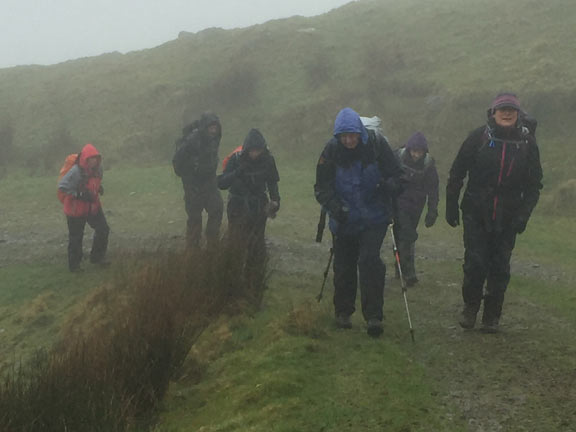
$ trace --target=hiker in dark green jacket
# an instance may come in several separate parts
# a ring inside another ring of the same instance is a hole
[[[188,217],[187,224],[187,243],[189,247],[195,248],[199,247],[202,231],[202,211],[206,211],[208,215],[206,227],[206,239],[209,246],[218,241],[223,212],[223,201],[216,184],[216,173],[218,162],[218,153],[221,136],[221,125],[217,115],[210,113],[204,113],[199,121],[186,127],[178,143],[178,148],[173,158],[173,165],[175,173],[181,178],[184,190],[184,200]]]

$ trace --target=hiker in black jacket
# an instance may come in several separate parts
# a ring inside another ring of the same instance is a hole
[[[188,216],[187,225],[187,243],[189,247],[198,248],[202,232],[202,213],[204,209],[208,215],[206,227],[206,239],[209,246],[214,244],[218,241],[223,212],[223,201],[216,184],[216,173],[218,162],[218,151],[221,138],[221,125],[217,115],[210,113],[204,113],[199,121],[187,126],[183,131],[183,135],[178,142],[178,148],[173,158],[174,171],[182,180],[186,210]]]
[[[402,274],[405,279],[407,286],[412,286],[418,282],[415,266],[415,243],[418,237],[417,229],[423,209],[427,203],[428,208],[425,218],[425,226],[430,227],[434,225],[438,214],[437,210],[439,197],[438,187],[439,181],[434,159],[428,152],[428,144],[424,134],[417,132],[408,139],[404,146],[394,152],[403,169],[403,189],[396,201],[396,209],[394,231],[398,242],[397,246],[399,254]]]
[[[218,178],[218,188],[229,191],[227,210],[229,232],[232,239],[242,238],[251,240],[257,247],[264,247],[264,238],[266,223],[268,217],[274,218],[280,207],[280,199],[278,187],[279,177],[274,158],[270,152],[263,136],[259,130],[251,129],[245,139],[241,150],[231,155],[222,174]]]
[[[488,112],[488,123],[472,132],[463,143],[451,168],[446,190],[446,220],[453,227],[459,225],[459,195],[465,178],[468,174],[468,182],[460,205],[464,229],[465,260],[463,265],[464,277],[462,288],[464,307],[460,321],[462,327],[468,329],[475,327],[476,317],[483,299],[482,331],[492,333],[498,331],[505,291],[510,279],[510,260],[517,234],[524,232],[532,211],[537,204],[542,186],[542,171],[536,139],[523,124],[524,113],[516,96],[510,93],[501,93],[494,99]]]

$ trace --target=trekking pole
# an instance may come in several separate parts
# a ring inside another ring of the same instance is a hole
[[[325,229],[326,219],[327,214],[326,209],[322,207],[318,224],[317,228],[316,241],[318,243],[322,243],[323,233]],[[323,293],[328,275],[330,267],[333,257],[333,248],[330,248],[330,255],[329,259],[328,264],[324,272],[324,277],[320,293],[316,298],[319,303],[323,297]]]
[[[317,228],[316,241],[317,243],[321,243],[322,241],[324,229],[325,229],[326,219],[327,212],[326,212],[325,208],[322,207],[320,215],[319,222]]]
[[[324,272],[324,277],[321,289],[319,294],[316,298],[318,302],[320,302],[323,296],[323,294],[324,290],[331,264],[333,259],[334,251],[333,247],[331,247],[330,250],[330,254],[328,263]]]
[[[411,337],[413,344],[415,341],[414,330],[411,319],[407,298],[407,292],[406,285],[404,280],[400,263],[400,259],[395,237],[394,232],[394,222],[392,222],[390,230],[391,234],[396,265],[397,267],[400,279],[408,321],[410,330]]]

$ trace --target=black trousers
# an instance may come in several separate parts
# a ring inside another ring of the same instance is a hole
[[[383,320],[383,300],[386,270],[385,264],[380,257],[380,251],[387,229],[387,225],[383,224],[365,230],[355,235],[333,235],[334,259],[333,267],[334,273],[334,300],[335,314],[349,316],[355,311],[355,304],[359,275],[361,294],[361,304],[364,320],[375,319]]]
[[[501,314],[504,297],[510,278],[510,261],[516,238],[516,232],[508,227],[500,232],[487,232],[482,217],[477,215],[464,213],[463,218],[465,254],[463,267],[464,277],[462,288],[463,301],[466,305],[477,310],[479,309],[483,298],[484,300],[484,308],[483,321],[498,320]]]
[[[90,256],[90,261],[94,263],[100,262],[104,259],[107,249],[108,243],[109,227],[101,207],[97,214],[84,217],[67,217],[67,222],[69,234],[68,253],[68,264],[70,270],[74,270],[79,267],[83,257],[83,240],[85,225],[87,224],[95,230]]]
[[[184,185],[184,196],[186,212],[188,217],[187,222],[187,231],[186,235],[188,245],[194,247],[199,247],[203,227],[202,212],[205,210],[208,216],[206,226],[206,239],[209,244],[218,241],[223,214],[223,202],[220,191],[218,190],[215,179],[214,180],[200,186],[188,184]]]
[[[265,239],[265,232],[267,220],[267,216],[265,209],[268,200],[257,198],[230,197],[227,207],[228,225],[228,239],[234,247],[246,254],[245,265],[243,271],[243,277],[250,286],[263,282],[265,277],[265,265],[267,258],[267,253]]]
[[[405,210],[399,209],[395,220],[394,229],[403,277],[407,280],[416,279],[415,258],[415,243],[418,238],[417,228],[421,214],[421,212],[410,212]]]

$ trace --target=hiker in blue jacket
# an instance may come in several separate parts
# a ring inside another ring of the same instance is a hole
[[[392,216],[391,201],[398,190],[402,171],[386,139],[363,126],[359,115],[352,108],[344,108],[337,115],[334,128],[334,137],[326,144],[317,164],[316,172],[315,195],[318,202],[327,210],[330,217],[330,229],[333,235],[334,261],[334,303],[337,328],[352,328],[350,317],[354,312],[359,273],[362,314],[367,323],[367,331],[370,336],[378,337],[382,332],[383,302],[386,268],[380,257],[380,249]]]

